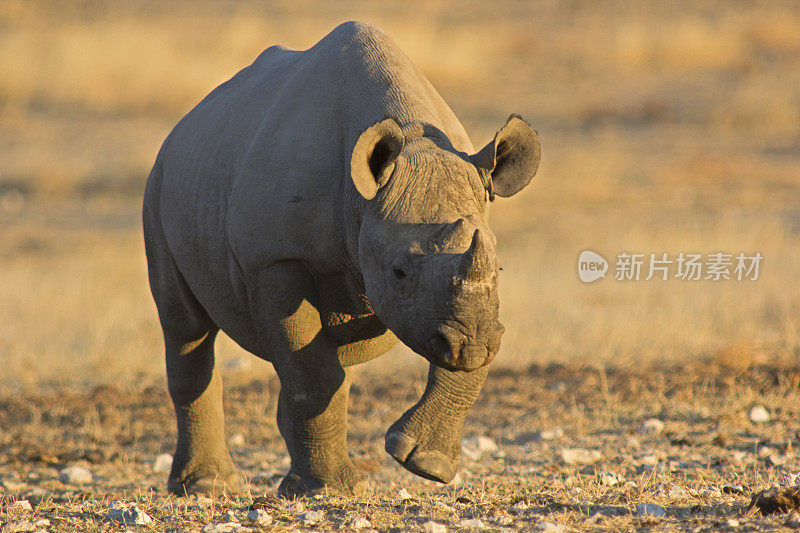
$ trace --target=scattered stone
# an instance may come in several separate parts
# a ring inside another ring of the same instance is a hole
[[[712,498],[719,498],[722,496],[722,492],[719,487],[713,486],[709,486],[706,488],[701,490],[699,493],[700,496]]]
[[[566,533],[570,531],[570,529],[563,525],[547,521],[540,521],[535,524],[535,530],[545,533]]]
[[[737,528],[740,526],[740,522],[738,520],[734,519],[727,519],[726,522],[726,526],[730,528]]]
[[[441,511],[447,513],[457,513],[457,511],[452,507],[441,501],[434,501],[433,506],[436,510]]]
[[[146,513],[138,508],[137,504],[124,504],[123,502],[115,500],[109,504],[108,509],[109,518],[113,520],[121,522],[127,525],[145,525],[152,522],[152,518]]]
[[[471,529],[481,529],[485,528],[484,522],[477,518],[470,519],[464,519],[460,521],[459,525],[464,528]]]
[[[560,453],[564,463],[568,465],[584,465],[593,463],[599,461],[602,456],[600,450],[590,450],[575,448],[563,448]]]
[[[785,524],[786,525],[791,528],[797,529],[800,528],[800,513],[797,511],[792,511],[787,517]]]
[[[663,484],[660,484],[656,486],[653,492],[658,496],[666,498],[670,500],[674,500],[682,498],[686,496],[687,494],[686,490],[679,486],[673,483],[667,483]]]
[[[479,436],[477,437],[462,439],[462,453],[470,459],[475,460],[479,459],[484,454],[498,451],[498,447],[494,440],[484,436]]]
[[[762,515],[767,515],[775,513],[787,513],[791,511],[800,510],[800,488],[792,487],[790,488],[778,489],[772,488],[753,494],[748,508],[758,508]]]
[[[243,526],[237,522],[224,522],[222,523],[213,523],[205,525],[202,529],[202,533],[233,533],[242,530]]]
[[[745,487],[741,485],[726,485],[721,488],[723,494],[745,495]]]
[[[648,516],[662,517],[666,515],[665,510],[660,506],[656,504],[652,503],[641,503],[636,505],[636,514],[641,517]]]
[[[263,509],[250,509],[247,515],[248,520],[257,524],[262,525],[268,525],[272,523],[273,519],[271,515],[267,511]]]
[[[235,433],[231,435],[228,442],[229,446],[236,448],[245,446],[245,438],[243,434],[239,432],[240,433]]]
[[[73,465],[62,469],[59,473],[59,481],[65,484],[77,485],[88,484],[93,481],[93,474],[87,469],[77,465]]]
[[[511,513],[516,515],[520,515],[525,513],[529,506],[524,500],[520,500],[512,505],[510,509]]]
[[[298,516],[298,519],[306,525],[312,525],[317,523],[323,520],[325,516],[323,512],[319,511],[310,510],[303,513]]]
[[[447,527],[443,524],[438,523],[433,521],[427,521],[422,525],[424,533],[447,533]]]
[[[27,500],[19,500],[14,502],[11,506],[11,510],[21,511],[25,512],[33,510],[31,503]]]
[[[756,405],[749,410],[748,416],[752,423],[766,423],[770,421],[770,416],[768,412],[764,406],[760,405]]]
[[[203,507],[207,507],[213,504],[213,499],[205,496],[195,494],[189,498],[194,501],[198,506]]]
[[[624,482],[624,478],[621,474],[613,472],[607,471],[603,471],[598,474],[598,479],[601,484],[605,486],[615,486]]]
[[[796,486],[800,486],[800,474],[785,473],[781,476],[780,480],[780,484],[786,486],[792,487]]]
[[[654,466],[658,464],[660,459],[660,454],[654,451],[652,452],[648,452],[643,455],[640,460],[641,464],[647,466]]]
[[[11,479],[7,479],[0,482],[0,486],[1,486],[5,489],[10,492],[15,492],[23,490],[27,486],[26,483],[17,480]]]
[[[500,526],[508,526],[512,524],[513,523],[513,519],[509,516],[501,515],[502,516],[497,516],[494,520],[495,523]]]
[[[526,432],[519,435],[514,441],[518,444],[525,444],[533,442],[551,441],[563,437],[564,433],[562,428],[556,427],[551,429],[532,432]]]
[[[371,522],[366,518],[362,516],[355,516],[350,519],[347,523],[347,527],[354,529],[364,529],[371,528],[372,526]]]
[[[398,491],[397,496],[397,498],[402,502],[408,501],[414,499],[412,495],[404,488],[402,488]]]
[[[22,533],[42,531],[51,525],[48,519],[40,518],[42,519],[28,520],[23,520],[15,522],[9,522],[2,526],[2,533]]]
[[[173,459],[172,455],[166,453],[162,453],[157,456],[153,464],[153,472],[164,473],[169,474],[171,470]]]
[[[643,435],[657,435],[661,433],[666,425],[662,421],[656,418],[651,418],[644,421],[638,428],[638,432]]]
[[[240,520],[239,519],[235,512],[231,510],[228,510],[223,516],[222,520],[226,522],[237,522]]]

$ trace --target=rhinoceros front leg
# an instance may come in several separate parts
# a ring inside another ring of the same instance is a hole
[[[314,304],[316,290],[306,269],[299,263],[285,262],[268,267],[258,275],[257,288],[251,291],[252,302],[259,308],[256,314],[263,328],[264,356],[272,361],[281,382],[278,410],[278,426],[287,446],[291,459],[290,470],[279,487],[278,493],[288,498],[325,489],[350,494],[360,491],[364,477],[357,472],[348,455],[346,438],[347,404],[350,382],[333,346],[323,331],[319,314]]]
[[[453,479],[457,470],[461,453],[461,439],[463,423],[468,411],[479,395],[488,373],[488,365],[472,372],[455,372],[431,365],[426,388],[420,400],[388,429],[385,440],[385,450],[404,467],[413,473],[432,480],[446,483]]]

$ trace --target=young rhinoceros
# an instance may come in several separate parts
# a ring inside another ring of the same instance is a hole
[[[487,225],[488,205],[495,195],[510,197],[528,184],[537,170],[541,152],[536,132],[514,115],[487,146],[476,153],[460,122],[424,76],[380,28],[353,21],[339,26],[306,52],[274,46],[200,102],[170,133],[159,153],[145,190],[143,217],[150,283],[164,334],[169,391],[177,414],[178,439],[168,488],[178,494],[236,489],[240,483],[225,443],[221,381],[214,367],[214,339],[220,328],[246,350],[272,363],[281,381],[277,422],[291,457],[291,467],[278,490],[289,497],[326,487],[350,494],[362,481],[347,454],[346,409],[350,382],[345,368],[384,354],[398,339],[432,363],[423,397],[386,432],[386,450],[410,472],[445,483],[454,477],[459,460],[462,424],[487,375],[487,365],[498,352],[503,328],[498,319],[496,240]]]

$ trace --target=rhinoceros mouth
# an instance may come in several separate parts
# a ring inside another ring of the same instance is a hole
[[[478,342],[450,326],[442,324],[428,341],[426,358],[434,364],[449,370],[458,371],[474,371],[488,364],[494,357],[494,352],[488,348],[486,344]]]

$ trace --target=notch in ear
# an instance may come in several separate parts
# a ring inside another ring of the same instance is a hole
[[[354,147],[351,158],[350,165],[351,178],[357,190],[365,199],[370,200],[375,196],[379,188],[386,184],[394,169],[395,162],[404,145],[404,134],[394,119],[388,118],[369,127],[361,134]]]
[[[541,157],[541,148],[537,133],[524,119],[517,115],[511,115],[505,125],[496,134],[493,140],[477,153],[469,157],[472,163],[480,170],[485,170],[491,174],[491,183],[487,184],[490,195],[495,194],[504,197],[509,197],[515,194],[527,186],[537,172]]]

